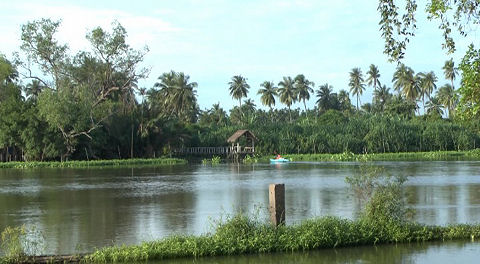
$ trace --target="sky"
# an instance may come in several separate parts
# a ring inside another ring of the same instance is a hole
[[[383,52],[384,45],[378,25],[377,0],[338,0],[334,1],[306,0],[148,0],[135,1],[87,0],[38,1],[21,0],[0,2],[0,52],[10,58],[13,51],[19,51],[21,26],[30,21],[45,18],[62,21],[58,36],[59,42],[68,44],[72,53],[90,49],[85,36],[87,32],[99,26],[107,30],[111,29],[111,23],[116,20],[126,28],[128,35],[127,43],[138,50],[148,45],[149,50],[142,65],[151,68],[148,78],[139,82],[140,87],[151,88],[162,73],[172,70],[189,74],[190,80],[198,83],[197,91],[200,108],[204,110],[217,103],[227,110],[239,103],[229,95],[228,84],[233,75],[243,75],[251,87],[248,96],[261,108],[260,97],[257,93],[261,83],[265,81],[280,82],[283,76],[294,76],[302,74],[315,83],[315,89],[326,83],[332,85],[334,92],[344,89],[348,91],[349,71],[358,66],[365,74],[370,64],[377,65],[381,73],[380,81],[390,87],[396,64],[388,62],[388,57]],[[424,15],[424,6],[420,0],[416,35],[409,43],[404,63],[416,72],[434,71],[439,79],[438,88],[446,83],[441,69],[445,61],[452,57],[457,65],[470,42],[479,42],[475,32],[457,42],[457,53],[448,55],[441,47],[442,37],[435,21],[429,22]],[[361,98],[362,103],[371,102],[373,88],[368,87]],[[313,108],[316,99],[313,94],[306,107]],[[304,108],[300,102],[291,106]],[[278,101],[275,108],[284,108]]]

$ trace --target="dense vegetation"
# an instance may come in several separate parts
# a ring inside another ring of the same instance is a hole
[[[283,153],[368,153],[467,150],[478,148],[480,124],[473,116],[477,105],[471,102],[472,91],[459,94],[453,83],[459,74],[452,60],[447,60],[443,68],[445,77],[450,82],[437,89],[438,77],[432,72],[416,72],[405,64],[399,64],[392,78],[393,90],[387,87],[377,67],[371,63],[364,76],[360,67],[353,68],[346,83],[350,89],[335,93],[332,86],[326,83],[315,88],[315,84],[302,74],[282,77],[279,82],[265,81],[257,87],[251,87],[246,77],[235,75],[224,87],[238,104],[227,113],[218,103],[209,109],[200,110],[197,100],[197,83],[190,80],[187,74],[173,71],[162,74],[155,85],[149,89],[136,86],[138,81],[146,76],[149,70],[138,67],[149,49],[134,50],[126,42],[126,30],[115,21],[110,32],[98,27],[87,34],[92,49],[70,54],[68,45],[59,43],[54,37],[61,23],[45,19],[27,23],[23,26],[21,51],[11,60],[0,54],[0,161],[29,161],[122,159],[129,158],[152,158],[172,154],[176,148],[196,146],[224,146],[226,139],[238,129],[251,129],[260,140],[255,147],[260,154]],[[472,50],[462,63],[462,91],[477,85],[475,62],[476,53]],[[251,89],[256,89],[263,105],[269,108],[267,112],[254,104],[248,95]],[[374,89],[372,102],[361,103],[360,97],[368,87]],[[314,109],[308,109],[306,103],[315,96],[316,102]],[[278,108],[279,103],[285,105],[283,109]],[[461,108],[456,107],[462,101]]]

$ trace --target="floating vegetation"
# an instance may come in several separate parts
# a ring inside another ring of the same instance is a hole
[[[0,168],[17,168],[21,169],[30,168],[76,168],[99,167],[111,167],[134,166],[156,166],[165,165],[186,164],[187,162],[186,160],[174,158],[159,158],[155,159],[123,159],[101,160],[79,161],[70,161],[60,162],[56,161],[46,162],[35,161],[29,162],[8,162],[0,163]]]

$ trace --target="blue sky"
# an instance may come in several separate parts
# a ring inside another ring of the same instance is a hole
[[[135,48],[150,47],[143,66],[151,67],[149,78],[140,82],[140,86],[151,88],[159,75],[170,70],[183,71],[198,83],[198,98],[201,109],[210,108],[212,104],[219,102],[227,110],[238,103],[229,96],[228,83],[232,76],[240,74],[246,77],[251,87],[248,97],[253,99],[259,107],[261,103],[257,94],[260,83],[266,80],[277,83],[285,76],[294,76],[301,73],[318,86],[328,82],[337,91],[348,88],[349,70],[359,66],[365,74],[372,62],[380,68],[381,81],[391,88],[391,78],[396,65],[388,62],[383,52],[383,44],[378,27],[377,1],[353,0],[322,1],[314,0],[249,0],[223,1],[217,0],[133,1],[1,1],[0,6],[0,52],[10,57],[12,52],[17,51],[20,44],[20,27],[27,22],[44,17],[62,20],[62,26],[58,36],[59,40],[68,43],[73,52],[89,47],[84,37],[87,31],[97,26],[109,29],[112,21],[117,20],[125,27],[129,35],[128,43]],[[468,44],[479,39],[475,33],[457,43],[459,51],[449,56],[441,49],[442,37],[435,22],[427,22],[423,12],[424,6],[419,5],[419,28],[408,47],[405,63],[417,72],[433,70],[439,78],[438,87],[445,83],[441,68],[444,62],[451,57],[458,63]],[[371,101],[372,88],[368,87],[361,99],[362,103]],[[313,107],[316,99],[312,97],[306,106]],[[294,107],[304,107],[298,102]],[[284,106],[277,103],[277,108]]]

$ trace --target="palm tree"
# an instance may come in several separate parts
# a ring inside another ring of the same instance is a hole
[[[435,113],[442,117],[443,113],[442,107],[444,107],[440,102],[439,98],[435,96],[433,97],[429,98],[431,99],[426,103],[426,111],[428,115],[434,114]]]
[[[155,98],[155,100],[159,100],[164,109],[167,113],[167,115],[171,114],[184,121],[193,121],[196,117],[198,110],[198,106],[196,98],[196,92],[195,88],[198,86],[196,82],[189,82],[190,77],[181,72],[179,73],[172,71],[168,73],[165,73],[158,78],[160,82],[155,83],[154,87],[160,88],[158,92],[152,91],[149,96]]]
[[[400,64],[395,72],[392,80],[394,85],[394,89],[405,96],[406,99],[416,104],[416,100],[420,92],[420,76],[415,74],[413,70],[409,67],[407,67],[403,64]]]
[[[198,87],[198,84],[195,82],[189,82],[190,77],[181,72],[176,75],[175,84],[175,88],[174,92],[169,99],[170,101],[171,107],[180,119],[193,121],[192,119],[195,119],[198,113],[198,106],[196,98],[196,90],[194,89]]]
[[[375,92],[377,87],[381,86],[381,84],[379,80],[380,76],[380,74],[378,68],[373,64],[371,64],[369,68],[369,71],[367,71],[367,76],[368,76],[366,80],[368,85],[371,86],[373,86]]]
[[[339,91],[337,98],[338,98],[340,110],[350,110],[351,108],[351,101],[349,97],[349,93],[345,90],[344,91],[343,89]]]
[[[422,103],[425,113],[425,97],[426,95],[429,100],[430,96],[435,89],[437,88],[436,83],[438,79],[433,71],[428,72],[430,73],[419,73],[420,83],[420,95],[422,98]]]
[[[210,114],[211,114],[213,119],[216,123],[217,125],[221,124],[225,124],[227,119],[227,115],[223,108],[221,108],[219,103],[215,104],[213,104],[212,109],[211,107]]]
[[[403,63],[399,65],[398,65],[392,79],[393,85],[394,90],[398,92],[398,94],[401,94],[406,81],[406,76],[411,72],[409,67],[406,67]]]
[[[305,78],[304,74],[300,74],[295,77],[295,88],[297,92],[299,101],[303,101],[305,112],[306,114],[306,103],[305,101],[310,99],[310,93],[314,93],[313,89],[314,83]]]
[[[315,102],[318,106],[320,112],[324,112],[332,108],[333,104],[333,98],[334,94],[332,94],[333,87],[327,83],[325,84],[320,86],[318,90],[316,92],[316,97],[319,99]]]
[[[383,112],[388,101],[392,98],[392,94],[390,92],[390,88],[386,88],[388,87],[386,85],[382,85],[384,86],[380,86],[375,92],[374,90],[374,99],[373,97],[374,104],[379,105],[382,112]]]
[[[364,90],[365,90],[365,86],[363,76],[360,68],[353,68],[351,72],[350,73],[350,79],[349,84],[350,88],[350,92],[357,97],[357,110],[359,110],[359,96],[362,95]]]
[[[241,109],[241,100],[243,97],[247,97],[248,91],[250,87],[246,81],[248,80],[240,75],[237,75],[232,77],[231,81],[228,83],[229,85],[230,94],[233,98],[238,100],[239,102],[239,106]]]
[[[257,94],[261,95],[261,103],[265,106],[269,106],[271,112],[272,110],[272,106],[275,106],[275,97],[278,96],[277,89],[278,89],[273,82],[270,82],[266,81],[261,84],[261,87],[264,87],[258,90]]]
[[[445,84],[445,85],[439,88],[437,95],[438,98],[440,103],[444,105],[444,106],[448,112],[448,117],[450,118],[456,106],[457,102],[456,92],[450,84]]]
[[[443,67],[441,68],[444,70],[444,74],[446,79],[451,81],[451,85],[453,90],[455,89],[454,86],[454,81],[458,73],[458,70],[454,65],[453,59],[449,59],[451,60],[446,61]]]
[[[292,121],[291,114],[291,108],[290,108],[293,103],[297,101],[297,95],[296,91],[294,87],[294,80],[290,77],[283,77],[283,81],[278,82],[279,89],[278,87],[278,92],[280,97],[280,101],[288,107],[289,111],[290,118],[290,122]]]
[[[32,80],[32,82],[26,85],[25,89],[25,93],[28,98],[30,98],[35,101],[37,100],[38,96],[40,93],[45,87],[44,84],[43,86],[39,80]]]

